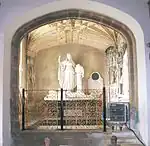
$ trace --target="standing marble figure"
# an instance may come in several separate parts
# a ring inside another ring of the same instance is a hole
[[[60,87],[64,89],[64,90],[68,90],[69,91],[74,89],[76,85],[75,82],[75,64],[72,59],[71,55],[68,53],[67,52],[67,56],[65,60],[61,62],[60,60],[61,58],[59,55],[58,62],[59,65],[58,70],[58,79]]]
[[[83,87],[82,83],[82,80],[84,76],[84,68],[79,64],[77,64],[75,69],[76,75],[77,89],[77,91],[82,91],[82,85]]]

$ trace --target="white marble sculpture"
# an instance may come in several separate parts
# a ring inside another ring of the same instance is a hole
[[[72,98],[70,99],[83,98],[90,98],[92,97],[87,97],[82,90],[83,82],[84,72],[84,68],[79,64],[75,65],[74,61],[72,59],[71,54],[67,53],[66,59],[62,61],[61,60],[61,56],[59,56],[58,61],[58,81],[61,89],[66,90],[66,92],[63,92],[63,98],[65,99]],[[53,100],[55,99],[60,100],[61,94],[59,91],[57,94],[57,91],[49,91],[48,95],[43,99],[46,100]],[[74,90],[75,88],[77,89],[76,91]]]
[[[65,90],[72,90],[74,89],[76,85],[75,80],[75,64],[72,59],[71,55],[68,53],[67,52],[67,56],[65,60],[61,62],[61,60],[60,62],[61,56],[59,56],[58,61],[58,79],[60,87],[64,89]]]
[[[84,75],[84,68],[79,64],[77,64],[75,68],[76,76],[77,92],[78,91],[82,91],[83,81],[82,82]]]

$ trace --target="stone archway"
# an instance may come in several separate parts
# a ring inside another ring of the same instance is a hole
[[[129,57],[130,64],[129,68],[130,72],[130,80],[132,80],[130,87],[132,89],[130,95],[134,97],[135,100],[138,95],[139,99],[139,103],[145,104],[145,108],[139,105],[140,112],[142,113],[138,116],[143,117],[142,112],[145,111],[145,119],[147,116],[147,110],[146,101],[147,97],[146,90],[146,84],[142,84],[146,82],[146,74],[145,78],[143,77],[146,73],[145,68],[144,37],[141,28],[137,22],[133,18],[126,14],[114,8],[99,3],[88,1],[90,2],[85,1],[79,4],[73,2],[73,3],[65,1],[58,2],[54,2],[36,9],[31,12],[27,13],[23,18],[16,20],[16,24],[12,25],[6,34],[6,46],[4,59],[5,63],[4,73],[6,72],[11,73],[10,77],[4,76],[4,89],[3,93],[5,100],[4,102],[8,104],[11,98],[11,107],[9,111],[9,106],[4,107],[4,111],[6,112],[5,108],[7,109],[7,113],[4,113],[8,116],[11,110],[11,118],[4,117],[4,120],[11,121],[11,128],[12,136],[15,140],[16,136],[17,138],[16,133],[19,137],[20,132],[18,122],[18,117],[17,113],[18,111],[17,106],[18,100],[17,102],[18,92],[18,65],[19,43],[21,39],[24,35],[37,27],[50,21],[55,21],[55,19],[62,19],[65,17],[75,17],[79,18],[79,17],[102,23],[117,30],[122,32],[128,40],[130,48],[129,53],[130,59]],[[140,128],[142,137],[144,138],[146,143],[147,137],[147,128],[144,127],[144,131],[141,123]],[[6,131],[10,133],[9,128],[6,128]],[[108,9],[110,12],[108,16],[107,15]],[[8,88],[10,88],[10,92],[7,92]],[[144,101],[140,99],[144,97]],[[136,82],[138,78],[138,83]],[[140,42],[137,40],[141,40]]]

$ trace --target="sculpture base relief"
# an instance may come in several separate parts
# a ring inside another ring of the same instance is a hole
[[[70,91],[64,91],[63,94],[63,100],[93,100],[91,99],[95,100],[99,100],[97,97],[97,95],[100,95],[101,91],[95,90],[93,90],[90,94],[86,95],[83,91],[78,91],[74,92]],[[44,98],[45,102],[47,100],[56,100],[60,101],[61,99],[61,92],[59,89],[58,91],[52,90],[54,91],[50,91],[48,95],[45,97]]]

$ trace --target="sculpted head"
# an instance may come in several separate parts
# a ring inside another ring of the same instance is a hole
[[[111,144],[117,144],[117,137],[116,136],[112,136],[111,139]]]
[[[69,60],[73,59],[72,58],[70,53],[67,53],[67,59]]]

